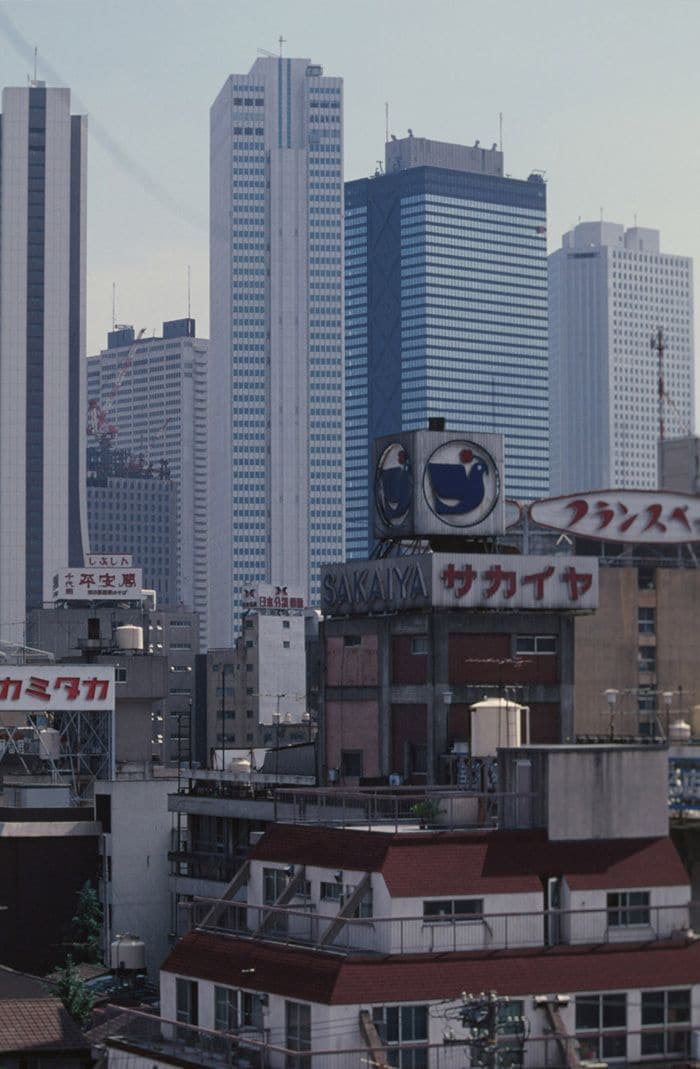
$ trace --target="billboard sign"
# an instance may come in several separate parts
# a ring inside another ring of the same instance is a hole
[[[299,589],[267,583],[258,583],[242,589],[242,599],[244,611],[256,610],[261,611],[277,611],[302,610],[304,606],[304,593]]]
[[[115,672],[113,666],[96,665],[82,666],[63,664],[59,665],[4,666],[0,672],[0,716],[6,712],[45,712],[53,709],[59,711],[74,709],[93,712],[114,710]]]
[[[505,528],[503,486],[503,436],[498,434],[426,430],[407,432],[377,439],[375,443],[374,478],[374,532],[376,537],[398,539],[461,534],[466,537],[501,534]]]
[[[55,574],[53,582],[53,601],[144,600],[142,569],[115,567],[85,567],[81,569],[65,569]]]
[[[690,495],[664,491],[630,490],[600,490],[535,501],[529,507],[530,518],[538,525],[560,531],[569,535],[610,542],[644,544],[674,544],[700,541],[700,498]]]
[[[322,568],[321,589],[322,612],[333,615],[353,615],[397,611],[412,611],[436,607],[502,611],[546,610],[591,611],[598,606],[598,563],[596,558],[564,555],[459,554],[434,553],[332,565]]]
[[[133,555],[126,553],[93,553],[85,555],[84,560],[85,566],[91,568],[117,568],[122,567],[129,568],[133,567]]]

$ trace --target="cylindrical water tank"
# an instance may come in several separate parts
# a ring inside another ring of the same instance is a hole
[[[472,757],[495,757],[498,747],[517,747],[522,745],[521,725],[522,715],[526,708],[515,702],[502,698],[488,698],[471,706],[471,744],[470,751]]]
[[[131,934],[115,935],[110,946],[110,969],[115,970],[134,972],[145,971],[145,944],[138,936]]]
[[[686,743],[690,741],[691,737],[691,724],[681,719],[670,724],[669,731],[669,742],[674,743]]]
[[[44,728],[39,730],[39,756],[41,760],[57,760],[60,756],[60,735],[59,731],[53,728]]]
[[[143,629],[136,625],[122,625],[115,628],[115,640],[118,648],[124,650],[137,650],[142,651],[144,646],[143,633]]]

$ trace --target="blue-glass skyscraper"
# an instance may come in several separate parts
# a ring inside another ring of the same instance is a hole
[[[547,494],[549,465],[547,315],[546,186],[538,173],[522,181],[503,176],[503,154],[497,150],[447,144],[411,137],[387,142],[385,173],[345,184],[346,425],[346,545],[348,558],[365,557],[372,544],[370,503],[373,487],[370,456],[373,439],[396,431],[427,427],[429,417],[445,417],[447,429],[502,432],[506,437],[506,493],[524,502]]]

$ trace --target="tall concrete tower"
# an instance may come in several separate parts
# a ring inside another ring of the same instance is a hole
[[[343,451],[342,80],[323,76],[322,68],[306,59],[258,58],[248,74],[229,76],[211,110],[211,335],[209,369],[210,424],[209,645],[228,645],[240,625],[241,589],[262,580],[303,590],[312,603],[317,602],[320,563],[343,558]]]
[[[86,117],[71,115],[69,89],[49,89],[36,81],[27,87],[3,89],[0,122],[0,639],[22,640],[25,611],[51,598],[53,574],[60,568],[82,565],[86,542],[84,428],[85,417],[84,386],[86,225]]]

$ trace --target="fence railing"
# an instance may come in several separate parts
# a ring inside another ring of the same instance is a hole
[[[389,918],[369,917],[344,918],[338,928],[338,912],[318,913],[312,902],[294,908],[252,905],[215,899],[197,898],[187,905],[191,927],[248,937],[259,935],[268,940],[294,945],[314,946],[337,952],[368,952],[400,954],[524,948],[551,945],[593,944],[658,940],[686,940],[691,904],[608,909],[562,910]]]
[[[465,1064],[486,1064],[476,1060],[485,1053],[484,1047],[454,1022],[445,1021],[444,1042],[388,1044],[382,1053],[362,1046],[328,1049],[324,1043],[310,1042],[310,1049],[301,1051],[270,1043],[267,1031],[216,1032],[147,1015],[135,1010],[120,1009],[120,1013],[109,1024],[105,1041],[110,1049],[109,1063],[117,1069],[129,1069],[135,1053],[156,1062],[159,1055],[178,1064],[206,1069],[353,1069],[372,1064],[379,1069],[389,1066],[409,1066],[413,1069],[464,1069]],[[597,1061],[598,1040],[570,1035],[517,1036],[499,1035],[490,1063],[495,1069],[547,1069],[578,1064],[581,1056]],[[633,1032],[622,1029],[618,1035],[616,1064],[628,1067],[649,1063],[648,1057],[641,1061],[645,1035],[661,1035],[663,1042],[655,1049],[653,1064],[685,1066],[692,1047],[692,1032],[689,1024]]]

